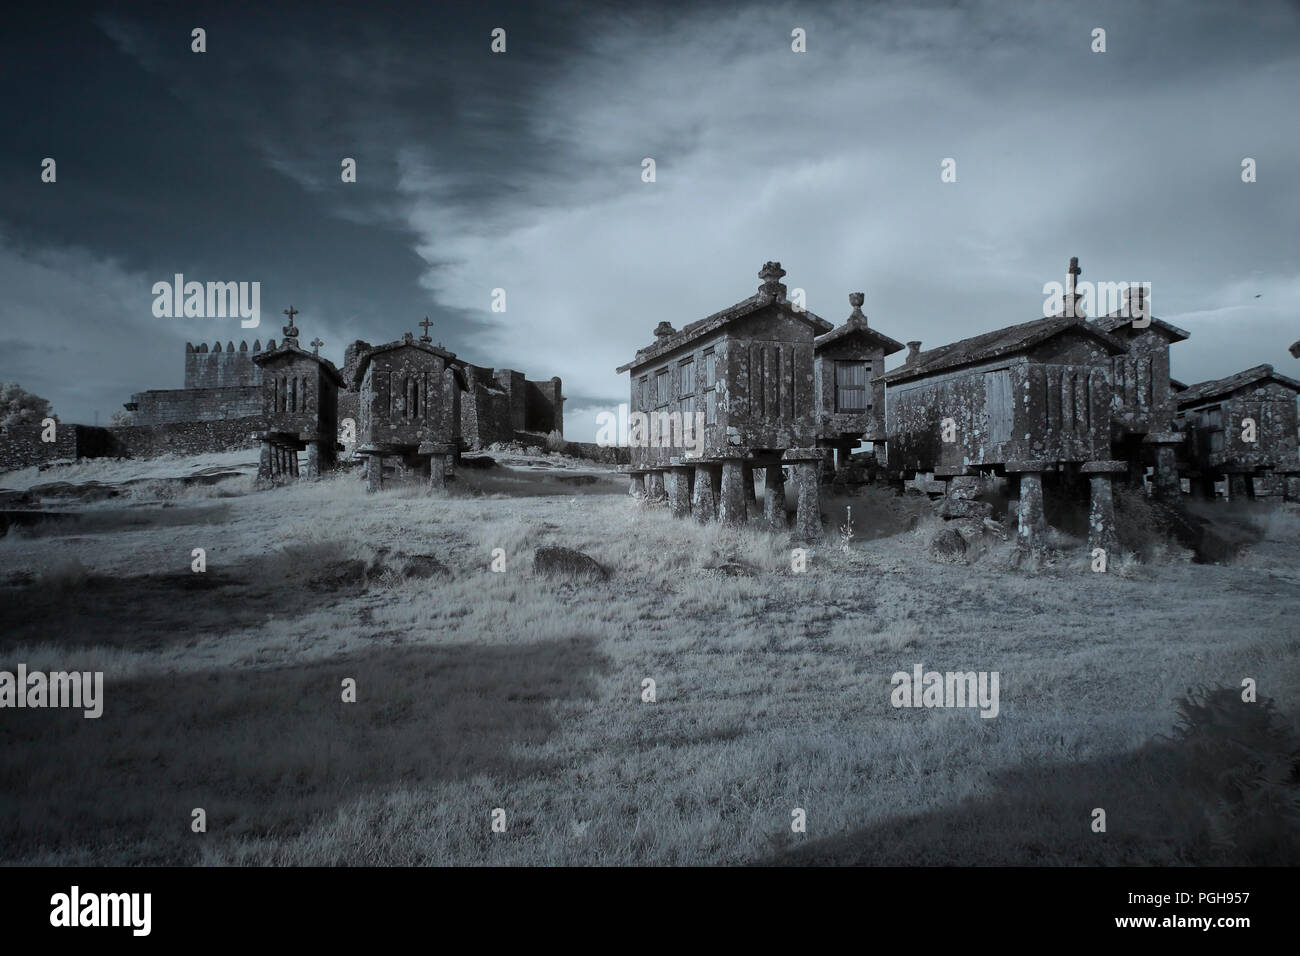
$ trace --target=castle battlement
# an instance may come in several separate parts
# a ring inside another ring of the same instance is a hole
[[[186,343],[184,389],[244,387],[260,386],[262,380],[261,369],[253,363],[252,356],[262,351],[260,340],[255,340],[250,351],[247,341],[241,341],[237,350],[232,340],[224,346],[218,340],[210,347],[205,343],[200,344]],[[274,349],[274,340],[268,340],[267,350]]]

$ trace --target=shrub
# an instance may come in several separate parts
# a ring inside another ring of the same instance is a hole
[[[1300,857],[1300,736],[1280,718],[1271,698],[1249,703],[1242,701],[1240,688],[1230,686],[1210,690],[1199,688],[1178,699],[1177,720],[1172,739],[1182,746],[1187,790],[1201,804],[1209,829],[1209,838],[1216,856],[1261,865],[1295,863]]]

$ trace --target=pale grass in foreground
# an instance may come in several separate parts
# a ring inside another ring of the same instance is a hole
[[[399,489],[368,496],[353,477],[193,504],[229,508],[221,521],[40,538],[11,537],[0,544],[0,573],[75,558],[92,579],[124,581],[188,571],[190,547],[207,547],[210,573],[229,576],[221,587],[135,604],[137,619],[64,614],[47,604],[44,636],[4,645],[4,660],[106,671],[104,731],[69,720],[11,724],[18,738],[0,754],[5,804],[5,860],[41,863],[375,864],[750,863],[817,840],[852,847],[869,862],[944,862],[963,853],[944,827],[1015,792],[1078,821],[1079,833],[1036,829],[1014,812],[978,817],[986,842],[977,862],[1180,862],[1200,853],[1192,822],[1152,835],[1160,823],[1122,810],[1172,786],[1154,757],[1146,781],[1123,762],[1173,726],[1175,698],[1196,684],[1235,686],[1250,675],[1288,716],[1300,712],[1300,547],[1292,514],[1263,518],[1268,534],[1243,561],[1226,566],[1117,562],[1119,574],[1090,574],[1082,547],[1040,573],[936,563],[925,554],[929,527],[842,545],[833,533],[810,551],[807,574],[791,573],[791,541],[762,531],[683,522],[617,494],[512,498],[424,497]],[[891,709],[889,675],[918,663],[937,670],[998,670],[1002,676],[1001,716],[982,721],[974,711]],[[318,593],[309,586],[322,567],[353,559],[383,562],[383,550],[437,556],[453,575],[411,581],[390,573],[363,587]],[[532,551],[550,543],[583,550],[614,572],[609,582],[585,585],[534,576]],[[1120,811],[1105,844],[1087,831],[1088,812],[1100,804]],[[189,810],[207,808],[209,832],[188,833]],[[792,808],[808,810],[808,837],[789,832]],[[340,703],[340,679],[357,679],[358,704]],[[489,832],[491,808],[506,808],[507,832]],[[492,548],[505,551],[505,573],[490,572]],[[656,681],[657,702],[641,702],[643,679]],[[854,526],[869,534],[870,514],[854,506]],[[749,567],[740,577],[714,570],[728,561]],[[1057,768],[1101,768],[1081,781]],[[873,833],[907,833],[874,843]]]

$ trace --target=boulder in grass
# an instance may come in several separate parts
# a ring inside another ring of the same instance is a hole
[[[967,548],[966,541],[958,531],[951,529],[945,529],[938,532],[932,540],[930,546],[930,555],[942,560],[961,560],[965,555]]]
[[[534,560],[534,573],[539,575],[567,577],[580,580],[601,581],[608,579],[609,571],[591,557],[581,552],[568,548],[556,546],[547,546],[536,549]]]
[[[402,572],[402,576],[407,579],[427,579],[437,576],[448,577],[452,574],[449,569],[433,555],[410,555],[405,558],[405,562]]]
[[[367,578],[367,567],[364,561],[357,559],[349,559],[328,564],[308,581],[308,587],[316,591],[332,592],[357,588],[363,585]]]

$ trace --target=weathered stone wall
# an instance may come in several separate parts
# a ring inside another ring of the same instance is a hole
[[[833,438],[843,434],[860,434],[868,440],[884,439],[883,415],[885,383],[870,381],[884,372],[884,356],[881,348],[874,348],[863,342],[850,340],[834,343],[816,352],[814,379],[815,402],[818,412],[818,436],[824,438]],[[836,412],[836,365],[837,361],[860,361],[867,364],[867,408],[858,412]]]
[[[184,422],[144,427],[138,426],[116,427],[100,430],[108,433],[110,441],[100,454],[87,457],[110,456],[114,457],[147,458],[169,453],[182,454],[198,454],[254,447],[257,443],[257,436],[266,426],[265,420],[259,416],[220,421]]]
[[[527,396],[525,380],[523,373],[510,369],[496,369],[493,374],[499,386],[508,396],[511,427],[512,431],[525,431],[527,419]]]
[[[44,429],[40,426],[12,426],[0,429],[0,471],[16,470],[56,459],[75,459],[78,455],[78,433],[84,426],[58,424],[55,428],[55,441],[47,443],[40,440]]]
[[[556,430],[563,435],[562,394],[561,381],[557,376],[545,382],[525,381],[525,430],[546,434]]]
[[[1118,403],[1113,418],[1129,432],[1140,433],[1167,431],[1172,428],[1176,413],[1176,405],[1170,384],[1169,337],[1155,326],[1146,329],[1111,333],[1128,345],[1129,353],[1111,358],[1111,380]]]
[[[187,342],[185,360],[185,389],[193,389],[241,387],[261,385],[261,371],[251,360],[252,356],[261,350],[260,342],[255,342],[251,352],[246,341],[242,341],[237,350],[232,342],[228,342],[224,348],[220,342],[215,343],[210,351],[206,343],[196,347]]]
[[[359,409],[360,395],[359,391],[348,389],[339,392],[337,398],[337,414],[340,427],[345,420],[351,419],[354,427],[354,434],[359,434],[356,430],[359,416]]]
[[[1209,470],[1244,470],[1256,468],[1297,467],[1297,416],[1296,393],[1279,382],[1267,382],[1237,391],[1229,396],[1185,409],[1181,412],[1180,422],[1188,427],[1190,438],[1188,450],[1200,467]],[[1252,443],[1243,440],[1243,421],[1248,418],[1256,422],[1256,441]],[[1222,431],[1222,450],[1213,448],[1210,439],[1212,434]],[[1211,421],[1217,422],[1220,427],[1212,427]]]
[[[1105,368],[1098,365],[1044,365],[1029,363],[1023,357],[1009,365],[1007,358],[890,387],[888,399],[889,470],[895,474],[966,465],[1002,464],[1014,460],[1085,461],[1109,459],[1111,391]],[[954,441],[944,442],[944,419],[952,419]]]
[[[197,421],[217,421],[260,415],[262,411],[262,393],[259,385],[213,388],[194,388],[147,391],[131,395],[131,402],[136,405],[133,415],[133,424],[142,426]]]
[[[424,443],[460,445],[460,389],[444,358],[410,344],[373,355],[367,364],[360,397],[359,438],[363,445],[398,446],[418,446]]]
[[[492,369],[469,365],[466,370],[470,388],[461,398],[461,419],[462,435],[469,448],[481,448],[496,442],[508,442],[514,439],[516,429],[512,425],[510,396],[503,390]]]
[[[263,360],[263,375],[261,415],[267,420],[269,431],[302,437],[313,436],[335,440],[337,436],[337,382],[327,375],[324,366],[313,357],[297,351],[286,351]]]
[[[0,431],[0,471],[10,471],[55,460],[104,457],[146,458],[168,453],[198,454],[254,447],[256,434],[266,426],[262,418],[256,416],[223,421],[173,423],[151,426],[128,426],[102,427],[60,423],[56,428],[55,442],[45,443],[40,440],[42,429],[37,426],[16,426]]]

